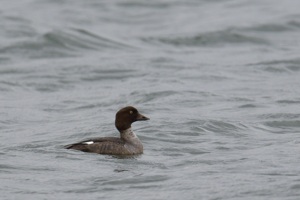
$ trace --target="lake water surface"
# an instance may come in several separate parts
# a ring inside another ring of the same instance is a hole
[[[213,199],[260,199],[297,200],[300,196],[300,1],[248,0],[190,0],[186,1],[172,0],[160,1],[120,0],[110,1],[26,0],[18,1],[2,0],[0,11],[0,195],[1,199],[146,199],[152,200],[171,199]],[[144,144],[144,154],[133,158],[124,159],[63,149],[64,145],[92,137],[119,136],[114,124],[115,114],[121,107],[132,105],[152,120],[133,124],[133,129]]]

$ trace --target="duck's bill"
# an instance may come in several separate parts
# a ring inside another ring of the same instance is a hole
[[[151,119],[143,115],[139,114],[138,113],[137,120],[138,121],[150,120]]]

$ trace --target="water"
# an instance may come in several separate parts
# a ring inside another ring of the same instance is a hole
[[[32,0],[14,1],[2,0],[0,11],[0,140],[0,195],[1,199],[183,199],[300,199],[300,112],[300,80],[300,26],[299,1],[294,0],[282,1],[267,0],[261,1],[232,0],[222,1],[144,1],[132,0],[100,1]],[[107,136],[119,136],[113,125],[116,110],[127,105],[133,105],[152,120],[133,124],[133,128],[144,144],[144,154],[130,159],[123,159],[62,149],[64,145],[90,137]]]

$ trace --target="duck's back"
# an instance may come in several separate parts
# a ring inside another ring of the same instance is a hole
[[[131,155],[143,153],[143,147],[139,140],[135,142],[127,142],[123,139],[122,138],[110,137],[105,137],[101,138],[96,138],[83,141],[65,146],[66,149],[72,149],[79,150],[85,152],[89,152],[101,154],[118,155]]]

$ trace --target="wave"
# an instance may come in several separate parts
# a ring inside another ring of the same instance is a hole
[[[289,58],[291,59],[275,60],[266,61],[255,63],[251,63],[247,65],[250,66],[260,66],[262,70],[268,72],[272,73],[291,72],[299,72],[300,70],[300,59],[298,58]]]
[[[75,56],[84,51],[89,50],[95,50],[99,51],[110,50],[120,50],[128,49],[132,50],[136,48],[136,47],[130,45],[116,40],[108,37],[104,37],[88,31],[83,29],[71,28],[73,29],[61,30],[55,30],[47,32],[42,34],[38,34],[33,37],[28,37],[20,41],[15,41],[1,48],[0,49],[0,53],[14,55],[22,55],[22,57],[38,58],[59,57],[70,57]]]
[[[245,44],[245,43],[258,45],[269,44],[268,40],[258,37],[251,36],[246,34],[247,33],[241,33],[233,29],[226,29],[228,30],[224,30],[209,32],[201,33],[196,35],[183,37],[182,36],[178,37],[171,37],[147,38],[143,38],[142,40],[146,42],[151,42],[149,43],[156,42],[156,41],[164,44],[176,46],[188,46],[192,47],[203,46],[218,46],[228,44]]]

